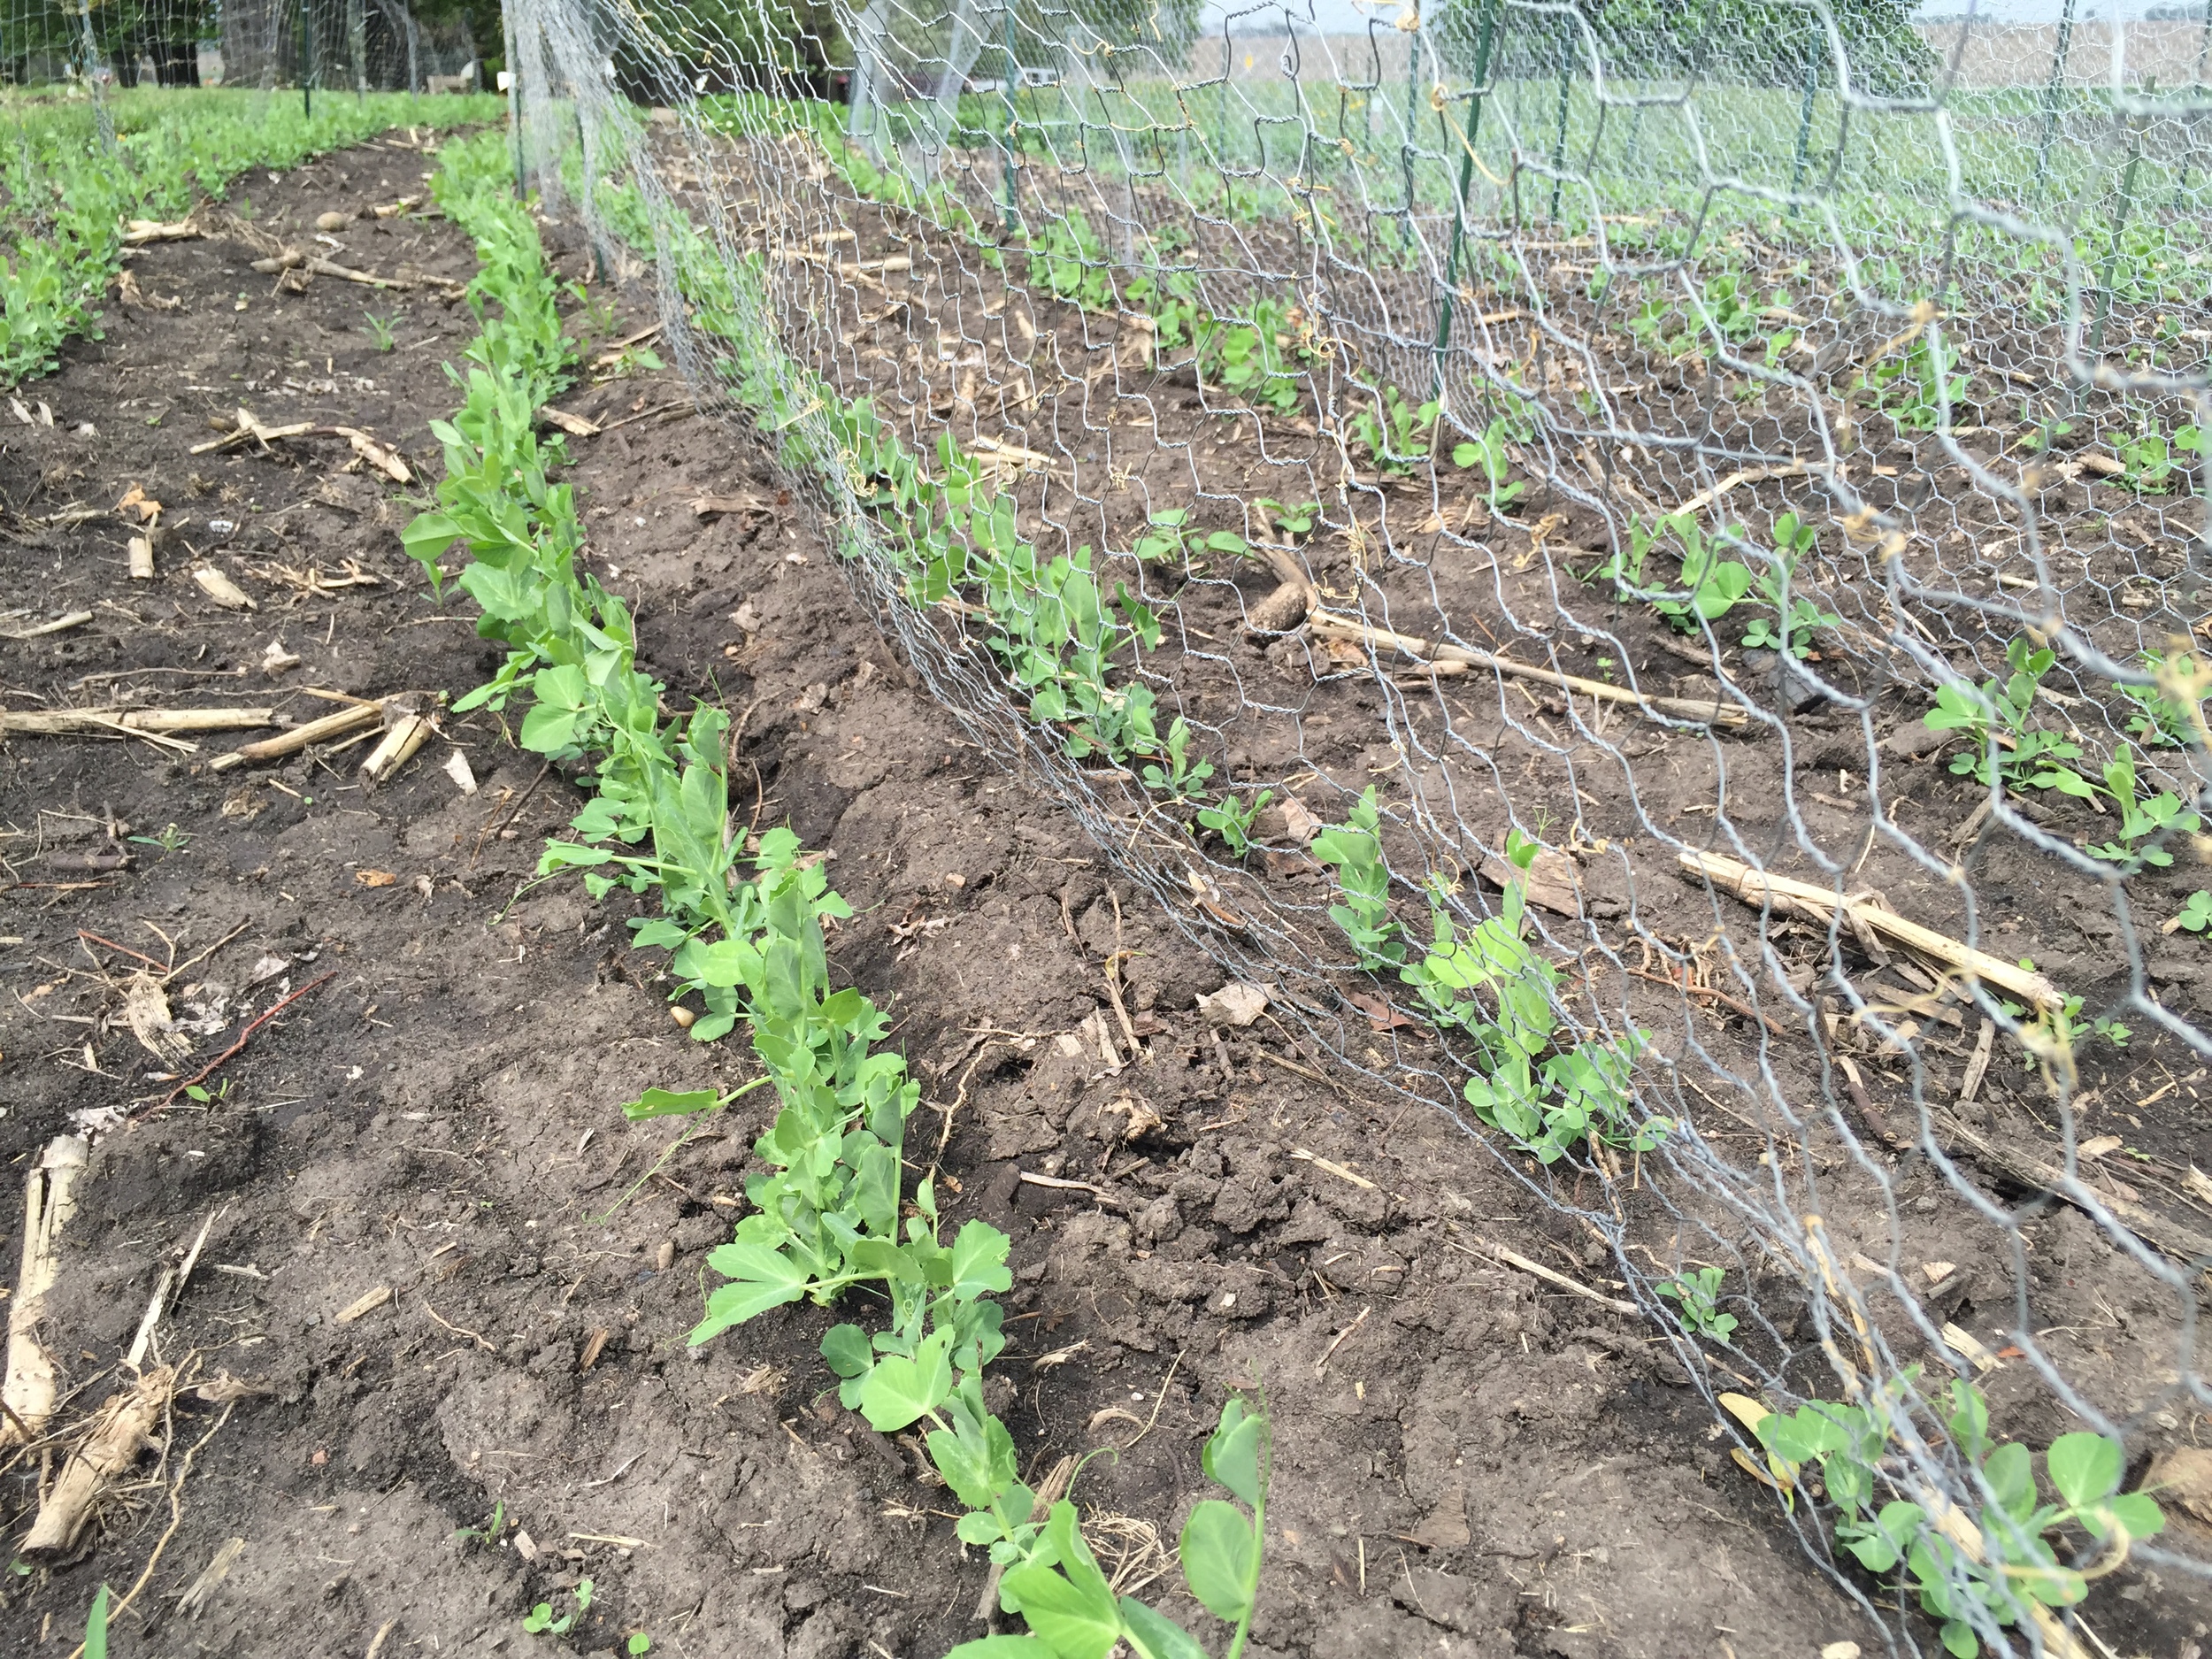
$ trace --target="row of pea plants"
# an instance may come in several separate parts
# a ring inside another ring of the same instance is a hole
[[[979,594],[995,626],[988,642],[1016,686],[1029,687],[1031,720],[1059,733],[1072,756],[1127,758],[1152,724],[1141,684],[1116,692],[1102,673],[1116,629],[1134,647],[1154,644],[1157,624],[1122,590],[1105,603],[1084,551],[1045,565],[1017,532],[1012,502],[985,491],[986,473],[949,434],[940,435],[933,478],[864,399],[843,400],[805,371],[746,354],[736,307],[766,314],[759,264],[723,267],[695,241],[677,265],[702,324],[735,345],[736,389],[782,442],[786,464],[853,489],[884,534],[864,546],[849,520],[842,555],[887,551],[917,604]],[[2064,1436],[2048,1450],[2047,1481],[2061,1501],[2039,1505],[2027,1448],[1990,1440],[1980,1394],[1961,1385],[1945,1407],[1932,1407],[1909,1372],[1861,1404],[1813,1401],[1788,1417],[1740,1399],[1731,1405],[1768,1453],[1770,1482],[1793,1503],[1807,1464],[1821,1466],[1837,1545],[1873,1574],[1894,1573],[1939,1625],[1947,1651],[1970,1655],[1978,1637],[2024,1617],[2028,1601],[2062,1607],[2082,1599],[2090,1575],[2058,1565],[2053,1541],[2075,1528],[2117,1552],[2163,1525],[2154,1502],[2121,1494],[2121,1443],[2089,1433]],[[1476,1115],[1545,1164],[1600,1145],[1640,1154],[1660,1146],[1678,1126],[1638,1108],[1632,1076],[1650,1033],[1576,1040],[1562,1013],[1560,971],[1525,939],[1525,876],[1538,847],[1513,831],[1505,849],[1511,876],[1496,913],[1470,927],[1456,920],[1444,887],[1426,888],[1430,937],[1422,942],[1401,919],[1378,795],[1371,787],[1340,823],[1321,830],[1310,850],[1334,872],[1338,897],[1329,912],[1364,971],[1407,983],[1429,1024],[1471,1060],[1464,1095]],[[1882,1452],[1888,1440],[1925,1432],[1929,1422],[1995,1492],[1982,1517],[1983,1555],[1960,1552],[1916,1492],[1882,1501],[1881,1487],[1900,1486]],[[793,1270],[760,1255],[726,1263],[731,1310],[772,1304]],[[861,1408],[884,1365],[856,1327],[839,1326],[824,1348]],[[950,1264],[894,1298],[895,1330],[922,1329],[928,1296],[957,1296],[964,1228]],[[1147,785],[1174,795],[1175,777],[1203,776],[1179,721]],[[1735,1320],[1691,1317],[1686,1299],[1685,1328],[1725,1345]],[[948,1337],[958,1371],[964,1338],[956,1312]],[[932,1206],[908,1225],[918,1241],[934,1224]],[[1013,1519],[969,1517],[979,1537]],[[823,1266],[850,1275],[865,1270],[824,1256]],[[1133,700],[1146,714],[1141,728],[1125,718]],[[1792,614],[1786,585],[1776,608]]]
[[[1089,546],[1047,559],[1019,530],[1015,498],[995,488],[993,468],[941,431],[931,468],[864,396],[846,397],[806,368],[754,349],[764,332],[746,321],[768,316],[764,261],[755,253],[727,262],[680,219],[667,228],[679,281],[698,326],[728,346],[732,389],[779,441],[786,466],[851,493],[874,526],[870,535],[854,518],[840,518],[840,556],[890,559],[910,603],[925,607],[955,600],[988,618],[985,641],[1028,719],[1077,760],[1107,760],[1140,778],[1170,822],[1179,809],[1190,832],[1212,831],[1233,857],[1244,857],[1270,793],[1207,795],[1215,768],[1180,716],[1161,735],[1156,698],[1134,669],[1163,635],[1157,614],[1117,580],[1110,595],[1095,571]],[[1383,849],[1381,806],[1373,787],[1311,842],[1316,856],[1336,871],[1339,900],[1330,912],[1364,972],[1397,976],[1417,994],[1417,1008],[1472,1055],[1465,1095],[1483,1120],[1547,1164],[1596,1141],[1640,1153],[1657,1146],[1673,1125],[1638,1112],[1630,1076],[1648,1035],[1573,1043],[1561,1012],[1559,970],[1525,941],[1524,882],[1509,882],[1499,914],[1463,930],[1444,889],[1425,889],[1430,938],[1417,943],[1396,916],[1394,876]],[[634,193],[607,191],[601,203],[618,231],[641,248],[654,243]],[[1515,833],[1507,849],[1513,871],[1525,873],[1538,848]]]
[[[216,195],[249,168],[291,166],[305,156],[354,143],[397,125],[453,126],[483,119],[497,107],[487,100],[384,95],[323,100],[311,119],[290,102],[247,94],[209,91],[152,101],[122,98],[112,150],[96,142],[88,106],[45,102],[20,103],[0,123],[0,219],[6,251],[0,254],[0,385],[12,386],[50,369],[62,342],[75,334],[100,338],[100,302],[120,265],[128,219],[175,219],[191,209],[196,191]]]
[[[921,1427],[935,1470],[964,1507],[956,1534],[1005,1568],[999,1597],[1029,1631],[962,1645],[960,1659],[1100,1659],[1119,1640],[1147,1659],[1204,1659],[1207,1648],[1156,1608],[1114,1593],[1083,1539],[1072,1502],[1059,1498],[1040,1517],[1010,1432],[984,1402],[983,1371],[1005,1348],[998,1294],[1010,1287],[1007,1235],[976,1218],[947,1233],[933,1180],[902,1191],[904,1129],[920,1094],[899,1053],[880,1048],[887,1018],[856,987],[832,988],[821,919],[852,913],[787,829],[764,833],[749,865],[728,820],[723,711],[707,705],[664,721],[661,686],[637,669],[629,611],[576,563],[584,540],[571,488],[550,480],[565,451],[534,431],[534,414],[562,385],[573,352],[529,214],[504,196],[505,157],[494,142],[447,146],[434,188],[441,207],[475,239],[482,267],[469,291],[483,330],[469,349],[464,406],[437,428],[447,462],[437,509],[411,524],[404,540],[439,585],[457,541],[467,548],[457,582],[483,610],[479,631],[510,650],[497,676],[456,707],[527,705],[517,739],[554,762],[590,765],[595,791],[564,838],[547,846],[540,873],[580,867],[590,890],[657,893],[661,914],[634,924],[638,945],[669,948],[680,995],[696,991],[709,1010],[693,1034],[710,1039],[746,1021],[764,1079],[731,1092],[648,1090],[624,1109],[633,1119],[718,1112],[752,1088],[772,1084],[780,1102],[745,1190],[749,1210],[709,1263],[721,1279],[689,1340],[700,1345],[780,1305],[835,1303],[864,1286],[889,1310],[880,1329],[836,1324],[820,1344],[844,1403],[884,1433]],[[1210,1498],[1195,1505],[1179,1541],[1186,1582],[1202,1606],[1233,1627],[1227,1654],[1243,1649],[1256,1601],[1269,1462],[1266,1418],[1233,1396],[1204,1451],[1205,1471],[1238,1502]]]
[[[2104,1542],[2108,1571],[2164,1522],[2154,1500],[2122,1493],[2123,1444],[2095,1433],[2067,1434],[2048,1449],[2047,1483],[2059,1501],[2041,1502],[2026,1448],[1992,1441],[1979,1392],[1960,1384],[1939,1407],[1923,1394],[1915,1371],[1857,1404],[1815,1400],[1787,1417],[1733,1396],[1730,1405],[1767,1450],[1770,1482],[1792,1502],[1802,1492],[1801,1466],[1820,1465],[1837,1546],[1873,1574],[1893,1574],[1938,1624],[1947,1651],[1970,1655],[1981,1637],[2020,1621],[2031,1602],[2065,1607],[2081,1600],[2092,1574],[2061,1566],[2054,1551],[2070,1530]],[[1431,1025],[1472,1045],[1474,1066],[1463,1093],[1476,1114],[1545,1164],[1597,1143],[1640,1152],[1657,1147],[1677,1125],[1637,1110],[1632,1073],[1650,1037],[1633,1029],[1619,1041],[1572,1041],[1559,1011],[1560,972],[1525,940],[1525,883],[1510,880],[1497,914],[1463,932],[1437,890],[1429,892],[1430,940],[1422,945],[1397,916],[1379,803],[1371,789],[1311,847],[1336,875],[1339,901],[1330,912],[1364,969],[1411,985]],[[945,598],[979,570],[1006,666],[1015,668],[1008,616],[1053,599],[1053,583],[1033,584],[1027,600],[1010,580],[1036,570],[1035,556],[1013,535],[1011,507],[974,495],[982,473],[949,437],[941,437],[933,481],[863,401],[840,402],[815,381],[795,395],[759,380],[752,399],[773,426],[789,427],[800,406],[834,408],[834,453],[811,453],[806,441],[787,438],[787,461],[827,466],[853,481],[886,528],[914,600]],[[1778,620],[1755,623],[1744,643],[1808,654],[1809,634],[1835,619],[1791,591],[1790,578],[1811,539],[1793,518],[1777,524],[1776,573],[1764,582],[1721,557],[1718,545],[1748,544],[1739,532],[1701,547],[1684,519],[1661,524],[1689,543],[1682,599],[1640,590],[1647,529],[1631,557],[1598,573],[1647,599],[1677,626],[1707,625],[1755,588]],[[1981,1514],[1982,1554],[1961,1552],[1917,1492],[1882,1499],[1902,1486],[1884,1449],[1933,1430],[1995,1494]],[[1100,250],[1080,247],[1087,227],[1059,231],[1075,248],[1044,250],[1049,287],[1059,296],[1102,311],[1116,305],[1106,279]],[[1386,390],[1368,446],[1386,472],[1423,459],[1435,414]],[[1489,472],[1494,509],[1504,510],[1494,426],[1477,452],[1453,457]],[[1733,1318],[1694,1319],[1681,1280],[1660,1288],[1685,1302],[1685,1329],[1725,1345]],[[2178,720],[2155,694],[2131,692],[2163,740],[2178,741]],[[1187,758],[1179,724],[1171,739],[1173,778],[1204,777],[1206,763]],[[1510,868],[1525,873],[1537,849],[1514,833],[1506,849]],[[1065,730],[1073,752],[1115,747],[1079,728]],[[1157,767],[1146,769],[1148,784],[1174,789]],[[867,195],[864,157],[848,163]],[[1173,526],[1151,539],[1180,541]]]
[[[1306,310],[1293,300],[1256,292],[1240,315],[1216,311],[1205,301],[1189,234],[1170,224],[1143,233],[1149,263],[1126,268],[1110,257],[1104,241],[1080,211],[1035,216],[1007,233],[1024,261],[1024,279],[1033,298],[1063,303],[1105,319],[1142,318],[1163,359],[1185,351],[1198,377],[1263,413],[1295,415],[1307,402],[1313,370],[1328,359],[1332,349]],[[822,110],[810,128],[826,161],[856,197],[910,210],[972,246],[993,268],[1003,268],[1004,250],[975,211],[946,186],[917,187],[903,173],[878,166],[864,147],[843,134],[835,111]],[[1356,381],[1354,396],[1341,413],[1346,444],[1385,480],[1408,479],[1440,452],[1441,399],[1409,396],[1394,385]],[[1504,512],[1525,488],[1508,480],[1510,441],[1527,442],[1533,433],[1525,412],[1496,414],[1441,451],[1460,472],[1480,468],[1490,506]]]

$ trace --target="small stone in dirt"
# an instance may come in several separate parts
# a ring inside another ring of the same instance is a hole
[[[320,213],[315,220],[315,227],[318,231],[326,233],[334,232],[344,227],[351,222],[353,217],[350,213],[333,211]]]
[[[656,1260],[657,1271],[662,1272],[669,1271],[674,1263],[675,1246],[672,1240],[663,1240],[658,1247]]]
[[[1233,981],[1212,994],[1197,998],[1199,1009],[1209,1022],[1215,1025],[1241,1027],[1250,1025],[1266,1008],[1270,997],[1265,987]]]

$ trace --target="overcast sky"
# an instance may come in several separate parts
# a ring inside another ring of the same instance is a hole
[[[1325,33],[1361,31],[1373,19],[1391,23],[1404,9],[1404,0],[1290,0],[1289,15]],[[1205,33],[1218,34],[1225,16],[1236,19],[1235,32],[1240,35],[1278,35],[1282,31],[1285,7],[1260,4],[1258,0],[1208,0],[1201,17]],[[1976,16],[1995,22],[2056,22],[2065,0],[1981,0],[1974,7]],[[2156,0],[2078,0],[2077,19],[2139,18]],[[1968,10],[1968,0],[1927,0],[1921,11],[1949,19]]]

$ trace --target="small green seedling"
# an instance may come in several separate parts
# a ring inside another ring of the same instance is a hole
[[[1390,874],[1379,845],[1380,819],[1375,786],[1370,785],[1349,811],[1346,824],[1321,830],[1310,843],[1312,856],[1322,864],[1336,866],[1341,902],[1330,907],[1329,914],[1356,950],[1361,966],[1373,970],[1403,962],[1405,949],[1388,904]]]
[[[2105,766],[2106,788],[2121,810],[2122,823],[2116,839],[2090,849],[2093,856],[2126,866],[2130,874],[2146,866],[2170,867],[2174,856],[2162,845],[2138,847],[2139,842],[2170,833],[2192,834],[2201,826],[2201,818],[2171,791],[2163,791],[2139,800],[2133,753],[2124,751]]]
[[[1386,387],[1375,396],[1375,409],[1357,409],[1348,422],[1352,436],[1365,448],[1379,475],[1386,478],[1406,477],[1430,457],[1432,434],[1440,405],[1433,399],[1415,406],[1394,387]]]
[[[1132,549],[1133,555],[1141,562],[1187,557],[1196,532],[1187,527],[1190,515],[1187,509],[1168,509],[1149,516],[1147,530],[1140,537]]]
[[[1233,857],[1243,857],[1249,849],[1253,827],[1258,815],[1273,799],[1272,790],[1261,790],[1247,806],[1233,793],[1225,794],[1217,803],[1200,809],[1195,816],[1198,825],[1220,835]]]
[[[1511,870],[1499,912],[1461,936],[1448,914],[1432,898],[1433,941],[1425,956],[1404,966],[1400,976],[1417,991],[1438,1027],[1464,1032],[1480,1051],[1479,1069],[1463,1086],[1463,1095],[1480,1120],[1508,1133],[1542,1164],[1554,1163],[1586,1141],[1601,1141],[1639,1152],[1656,1148],[1671,1128],[1664,1118],[1637,1121],[1631,1077],[1637,1060],[1648,1044],[1647,1033],[1633,1030],[1619,1042],[1590,1041],[1543,1056],[1557,1035],[1559,971],[1523,938],[1526,877],[1539,844],[1509,828],[1505,856]],[[1495,1004],[1494,1019],[1480,998],[1486,996]]]
[[[1842,618],[1792,589],[1799,563],[1817,544],[1815,529],[1789,512],[1776,518],[1771,568],[1758,576],[1755,585],[1758,597],[1775,611],[1775,618],[1757,618],[1748,626],[1741,642],[1746,649],[1787,649],[1801,661],[1809,657],[1814,648],[1812,635],[1816,629],[1839,627]]]
[[[1692,1334],[1727,1344],[1739,1322],[1733,1316],[1718,1310],[1717,1302],[1725,1271],[1717,1266],[1705,1266],[1659,1283],[1656,1287],[1657,1294],[1676,1302],[1681,1325]]]
[[[592,1603],[594,1587],[592,1579],[580,1578],[572,1594],[573,1606],[569,1611],[557,1618],[549,1601],[539,1602],[523,1620],[523,1628],[527,1633],[559,1636],[567,1633],[589,1609]]]
[[[2007,657],[2013,672],[2002,683],[1993,679],[1979,688],[1947,685],[1939,688],[1937,706],[1923,718],[1929,730],[1960,730],[1972,736],[1973,749],[1954,758],[1948,770],[1955,775],[1973,777],[1985,787],[1993,787],[1999,774],[2016,787],[2052,789],[2083,799],[2093,799],[2098,787],[2065,763],[2080,758],[2081,747],[2056,733],[2028,726],[2038,687],[2056,659],[2050,648],[2032,648],[2025,639],[2015,639],[2008,647]],[[1999,748],[1993,770],[1990,753],[2000,733],[2010,739],[2010,748]]]
[[[369,335],[377,352],[387,353],[393,351],[396,346],[395,319],[387,317],[382,317],[365,310],[364,332]]]
[[[102,1583],[97,1588],[89,1611],[82,1650],[83,1659],[108,1659],[109,1608],[110,1591],[107,1584]]]
[[[652,1647],[652,1639],[647,1632],[640,1631],[628,1634],[624,1651],[634,1658],[649,1653]]]
[[[175,823],[170,823],[155,835],[133,835],[126,838],[132,842],[157,848],[165,853],[177,852],[188,846],[193,839],[191,833],[182,831]]]
[[[1503,513],[1526,489],[1521,481],[1505,482],[1510,459],[1508,445],[1509,424],[1502,418],[1492,421],[1479,437],[1456,443],[1452,453],[1453,463],[1463,470],[1479,465],[1486,476],[1487,503],[1494,512]]]
[[[2177,928],[2200,934],[2212,931],[2212,890],[2200,889],[2191,895],[2181,910],[2169,925],[2170,928]]]
[[[453,1535],[457,1542],[489,1545],[497,1542],[503,1533],[504,1526],[503,1500],[498,1500],[489,1518],[480,1528],[458,1528]]]
[[[2137,708],[2127,722],[2130,733],[2146,748],[2185,748],[2198,734],[2193,702],[2199,701],[2208,682],[2204,663],[2193,653],[2184,652],[2172,657],[2155,650],[2144,652],[2141,664],[2154,677],[2149,685],[2122,683],[2116,688]]]
[[[1279,534],[1290,538],[1302,538],[1310,534],[1321,514],[1321,503],[1313,502],[1294,506],[1271,498],[1262,497],[1254,499],[1253,505],[1270,513]]]
[[[1937,342],[1928,330],[1921,329],[1906,352],[1877,361],[1863,377],[1862,387],[1873,393],[1876,408],[1890,408],[1899,427],[1921,432],[1935,431],[1943,423],[1947,409],[1954,410],[1965,402],[1969,393],[1969,378],[1953,373],[1956,361],[1956,351]]]
[[[572,280],[565,285],[564,290],[579,309],[583,333],[588,336],[603,336],[612,330],[616,318],[614,303],[611,298],[595,292],[588,285],[578,280]]]
[[[1142,1659],[1209,1659],[1209,1650],[1177,1622],[1133,1597],[1117,1595],[1082,1536],[1072,1502],[1055,1502],[1033,1551],[1001,1579],[1001,1604],[1025,1622],[1028,1635],[988,1637],[956,1647],[946,1659],[1100,1659],[1120,1643]],[[1233,1628],[1224,1659],[1240,1659],[1256,1607],[1271,1462],[1268,1418],[1240,1397],[1231,1396],[1202,1455],[1205,1475],[1238,1502],[1212,1498],[1197,1502],[1181,1531],[1177,1553],[1188,1591],[1207,1611]]]
[[[643,345],[626,346],[602,360],[602,378],[610,380],[631,378],[643,373],[659,373],[666,366],[657,354]]]
[[[2055,1035],[2061,1036],[2069,1047],[2078,1047],[2093,1033],[2106,1040],[2116,1048],[2124,1048],[2132,1034],[2130,1027],[2112,1017],[2097,1017],[2088,1022],[2078,1018],[2085,999],[2077,995],[2066,997],[2062,1009],[2045,1017]]]
[[[1942,1424],[1959,1454],[1977,1472],[1976,1486],[1988,1494],[1976,1520],[1983,1551],[1968,1555],[1922,1506],[1901,1499],[1877,1504],[1878,1468],[1885,1463],[1892,1420],[1924,1402],[1911,1393],[1917,1367],[1882,1387],[1870,1408],[1816,1400],[1789,1415],[1758,1415],[1753,1428],[1780,1486],[1793,1498],[1805,1464],[1817,1462],[1826,1495],[1838,1510],[1835,1540],[1872,1574],[1901,1571],[1925,1613],[1939,1622],[1939,1640],[1954,1659],[1972,1659],[1980,1650],[1975,1624],[2010,1627],[2030,1613],[2028,1602],[2071,1607],[2085,1599],[2093,1571],[2062,1564],[2048,1534],[2077,1531],[2119,1549],[2163,1531],[2164,1517],[2155,1499],[2145,1493],[2121,1493],[2126,1461],[2122,1443],[2092,1432],[2072,1432],[2055,1439],[2044,1455],[2044,1477],[2058,1502],[2042,1502],[2032,1453],[2024,1444],[1992,1441],[1985,1399],[1970,1383],[1953,1381]]]
[[[1690,515],[1676,514],[1653,521],[1632,521],[1629,549],[1617,549],[1591,577],[1610,579],[1619,597],[1648,602],[1676,632],[1693,633],[1703,622],[1717,621],[1747,595],[1754,585],[1753,572],[1742,563],[1720,557],[1724,544],[1741,541],[1740,534],[1724,529],[1709,539]],[[1646,565],[1655,548],[1664,552],[1669,537],[1681,547],[1681,581],[1674,589],[1657,585],[1656,578],[1647,587]]]
[[[2144,493],[2167,493],[2184,482],[2192,469],[2191,463],[2177,458],[2177,451],[2202,457],[2212,442],[2195,425],[2184,425],[2170,437],[2148,429],[2114,445],[2124,469],[2121,479],[2132,488]]]
[[[1164,756],[1165,766],[1155,764],[1144,765],[1141,775],[1148,788],[1166,791],[1176,803],[1192,799],[1215,770],[1210,762],[1190,757],[1191,732],[1186,721],[1179,716],[1171,723]]]

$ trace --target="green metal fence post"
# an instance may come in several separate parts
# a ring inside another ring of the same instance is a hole
[[[2054,57],[2051,74],[2045,96],[2045,116],[2039,145],[2037,177],[2039,181],[2047,177],[2050,146],[2055,134],[2060,104],[2064,68],[2070,50],[2070,39],[2076,14],[2077,0],[2064,0]]]
[[[1551,167],[1554,176],[1548,218],[1557,221],[1563,182],[1563,173],[1572,75],[1572,60],[1576,33],[1576,19],[1571,17],[1562,19],[1563,35],[1555,138],[1551,158]]]
[[[2122,180],[2119,200],[2112,230],[2112,242],[2101,273],[2099,309],[2090,340],[2090,356],[2100,357],[2115,299],[2114,286],[2123,236],[2131,211],[2135,187],[2143,150],[2144,122],[2140,117],[2130,117],[2131,152]],[[2146,79],[2146,96],[2155,93],[2155,79]]]
[[[1018,75],[1012,0],[1004,0],[1002,14],[1002,49],[1005,65],[1001,90],[1006,119],[1005,137],[1002,148],[1002,214],[1004,231],[1010,235],[1018,223],[1017,191],[1018,142],[1018,130],[1013,86]]]
[[[301,81],[304,117],[311,121],[313,85],[317,45],[312,12],[312,0],[301,0],[300,15],[303,58]]]
[[[2197,129],[2201,124],[2201,118],[2193,116],[2189,119],[2190,132],[2173,199],[2173,205],[2177,208],[2188,185],[2191,170],[2199,142]],[[2192,85],[2200,88],[2205,86],[2208,56],[2212,54],[2212,5],[2208,5]]]
[[[1409,217],[1408,230],[1410,231],[1410,217],[1415,203],[1415,150],[1414,134],[1417,119],[1418,88],[1423,36],[1421,30],[1417,27],[1411,32],[1405,127],[1406,130],[1402,150],[1405,186],[1405,210]]]
[[[1497,21],[1502,0],[1486,0],[1479,27],[1469,110],[1464,129],[1465,153],[1463,157],[1454,206],[1454,227],[1448,258],[1438,335],[1433,353],[1432,395],[1440,391],[1442,356],[1449,345],[1458,269],[1464,240],[1466,197],[1471,188],[1476,142],[1486,94]]]
[[[1801,100],[1800,130],[1797,137],[1790,194],[1794,196],[1801,188],[1809,154],[1809,138],[1820,76],[1820,58],[1819,45],[1822,37],[1816,21],[1813,41],[1808,51]],[[1793,202],[1790,212],[1795,213],[1796,204]]]

